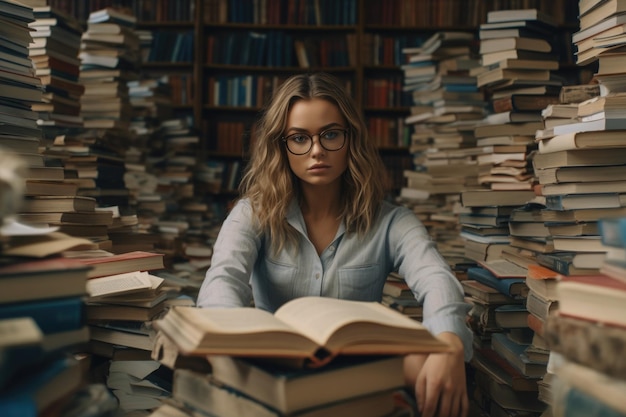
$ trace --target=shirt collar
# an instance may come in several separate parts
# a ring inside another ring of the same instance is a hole
[[[289,224],[305,236],[307,235],[306,228],[301,209],[297,201],[297,199],[293,199],[291,202],[287,212],[286,219]],[[343,221],[339,225],[335,239],[345,233],[345,225]]]

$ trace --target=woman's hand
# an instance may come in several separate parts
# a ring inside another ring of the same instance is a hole
[[[467,392],[463,347],[460,338],[452,333],[447,332],[438,335],[439,338],[452,346],[454,352],[423,355],[419,354],[407,356],[404,363],[405,377],[406,382],[415,388],[415,394],[421,417],[466,417],[468,413],[469,403]]]

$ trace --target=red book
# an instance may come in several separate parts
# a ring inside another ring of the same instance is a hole
[[[109,256],[103,256],[91,258],[83,258],[77,259],[85,265],[93,267],[89,272],[89,278],[99,277],[137,271],[146,271],[162,269],[164,268],[163,254],[141,251],[135,251],[131,252]]]
[[[0,266],[0,303],[13,302],[21,302],[62,297],[76,296],[86,294],[86,284],[89,267],[75,260],[58,257],[30,260],[22,262],[13,260],[12,264]]]

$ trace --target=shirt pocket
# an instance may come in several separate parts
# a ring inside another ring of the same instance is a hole
[[[298,268],[296,266],[272,261],[265,259],[265,270],[264,277],[267,300],[274,309],[279,307],[296,296],[296,288]]]
[[[386,277],[382,276],[380,265],[374,264],[348,268],[343,268],[338,270],[339,289],[339,298],[351,300],[370,301],[380,301],[382,296],[382,290]]]

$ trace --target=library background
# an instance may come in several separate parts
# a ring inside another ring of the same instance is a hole
[[[626,360],[626,72],[626,0],[136,0],[132,1],[0,0],[0,242],[0,415],[7,416],[414,416],[412,400],[403,390],[398,357],[377,356],[309,371],[285,372],[262,362],[221,355],[209,363],[202,355],[187,354],[176,327],[202,338],[196,324],[177,312],[192,306],[210,261],[214,239],[233,201],[254,133],[254,124],[270,93],[290,74],[324,70],[341,78],[358,103],[388,170],[387,199],[413,209],[462,284],[470,309],[466,320],[474,335],[474,354],[467,368],[470,416],[626,416]],[[392,273],[385,284],[382,304],[418,322],[422,312],[400,275]]]

